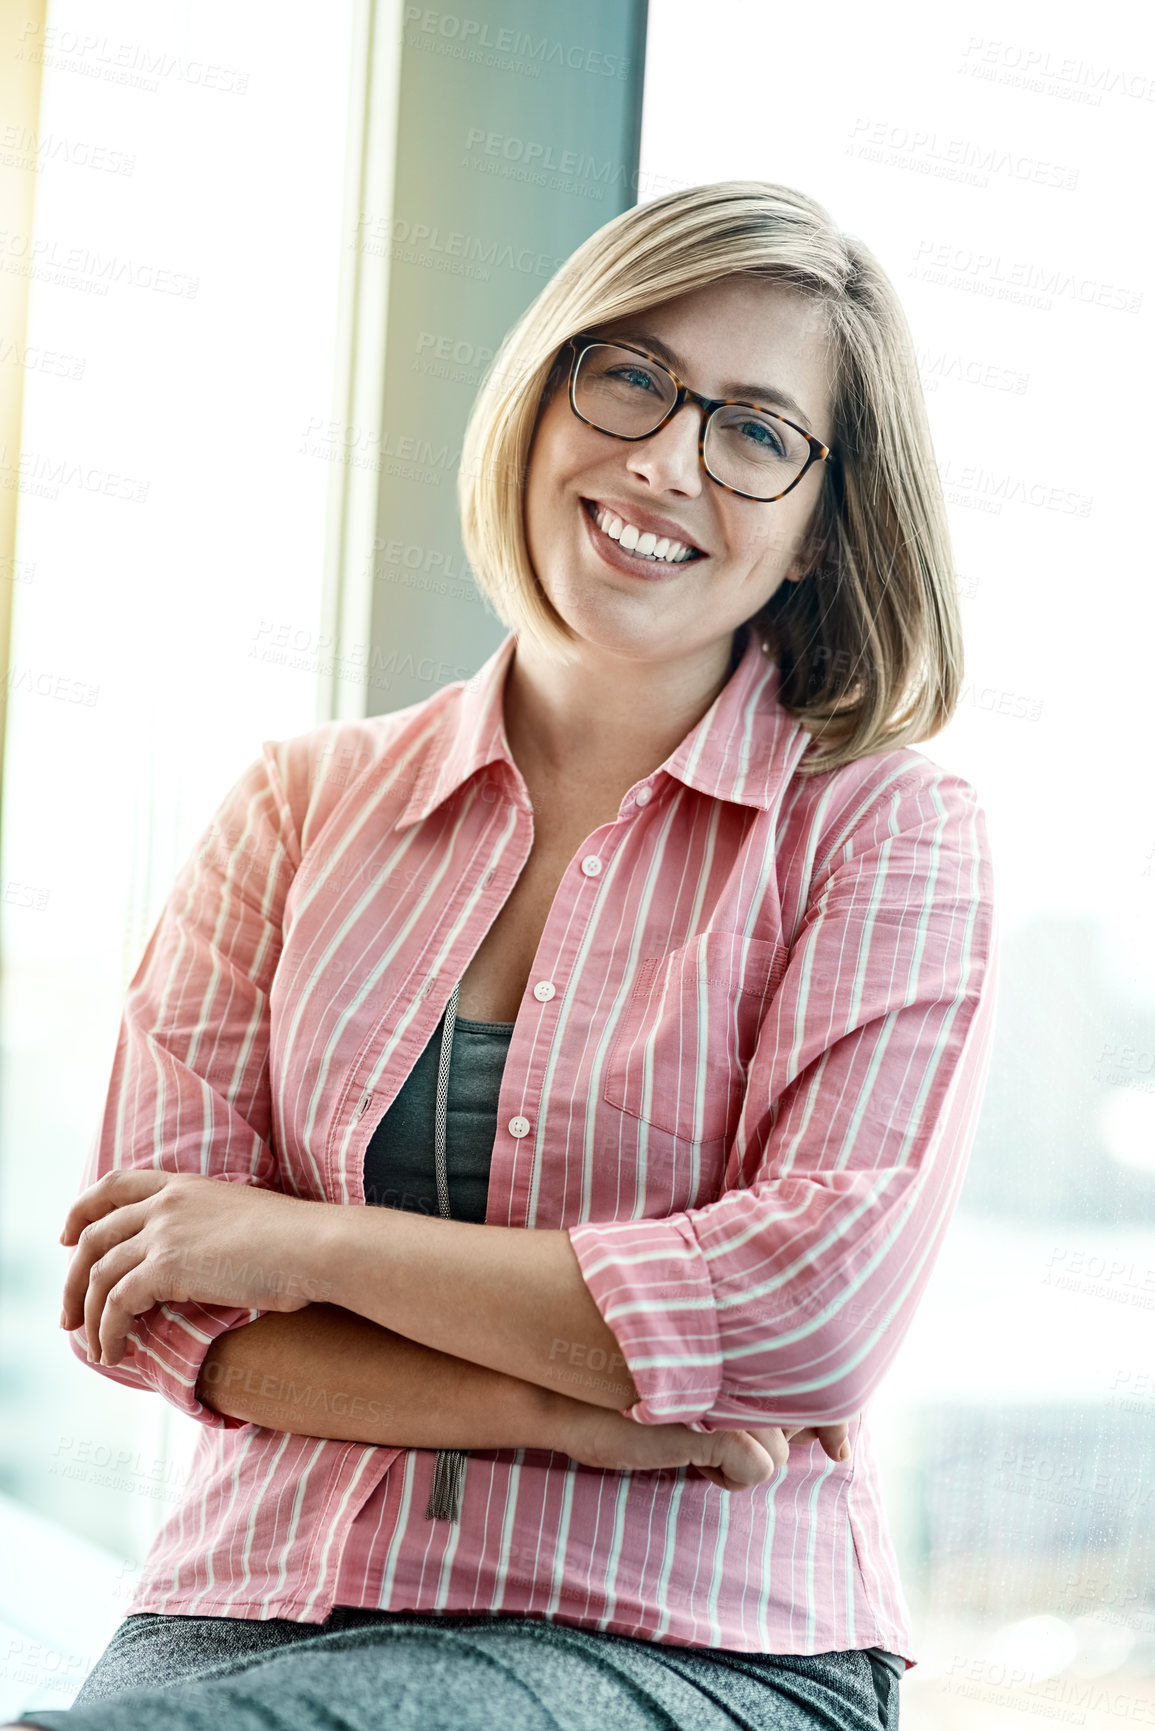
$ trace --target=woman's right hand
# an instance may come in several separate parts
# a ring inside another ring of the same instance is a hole
[[[814,1427],[757,1427],[743,1431],[696,1432],[681,1424],[643,1425],[610,1409],[574,1402],[562,1448],[575,1460],[598,1469],[642,1471],[691,1466],[717,1486],[728,1491],[747,1490],[770,1479],[787,1464],[790,1446],[810,1446],[817,1440],[831,1459],[840,1462],[849,1458],[848,1423]]]

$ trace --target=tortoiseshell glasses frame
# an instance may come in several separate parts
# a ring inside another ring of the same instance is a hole
[[[737,399],[710,399],[695,391],[676,376],[670,368],[639,345],[615,338],[584,332],[566,340],[562,347],[573,351],[568,392],[572,412],[582,422],[609,436],[632,442],[651,437],[690,400],[703,411],[699,418],[699,456],[703,469],[715,484],[737,496],[764,502],[774,502],[791,492],[817,462],[837,459],[837,453],[804,428],[760,404]],[[705,441],[711,418],[716,411],[727,407],[743,407],[782,422],[805,439],[810,447],[807,461],[790,485],[780,493],[768,496],[750,494],[721,481],[710,469],[705,457]],[[670,378],[675,388],[675,399],[657,424],[645,433],[635,435],[612,432],[598,425],[580,412],[576,405],[575,388],[582,355],[593,345],[614,347],[638,354]]]

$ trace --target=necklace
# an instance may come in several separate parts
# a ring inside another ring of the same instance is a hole
[[[446,1157],[448,1081],[454,1029],[457,1012],[459,985],[455,986],[444,1016],[437,1082],[435,1116],[435,1165],[439,1212],[442,1217],[450,1218]],[[427,1519],[459,1520],[461,1492],[465,1466],[465,1452],[457,1449],[439,1449],[436,1456],[432,1486],[425,1513]]]

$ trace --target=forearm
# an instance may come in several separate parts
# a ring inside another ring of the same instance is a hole
[[[218,1411],[273,1429],[338,1440],[421,1448],[539,1448],[559,1452],[603,1472],[655,1471],[693,1466],[720,1488],[739,1491],[762,1481],[770,1467],[785,1464],[788,1444],[778,1432],[698,1434],[680,1425],[645,1426],[600,1407],[440,1353],[410,1341],[333,1304],[318,1303],[290,1313],[269,1313],[216,1339],[198,1378],[198,1397]],[[845,1431],[841,1428],[827,1451],[833,1460]]]
[[[576,1402],[567,1396],[419,1344],[334,1304],[314,1303],[294,1312],[268,1314],[217,1338],[206,1357],[197,1386],[197,1396],[215,1411],[269,1428],[318,1437],[416,1448],[563,1448]]]
[[[640,1398],[619,1346],[586,1285],[566,1231],[532,1230],[460,1222],[388,1208],[356,1209],[334,1207],[324,1211],[307,1246],[308,1274],[334,1281],[333,1301],[413,1341],[550,1390],[561,1390],[587,1404],[623,1411]]]

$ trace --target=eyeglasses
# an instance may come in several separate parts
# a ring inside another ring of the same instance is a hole
[[[607,341],[584,333],[566,340],[573,353],[569,390],[570,407],[581,421],[610,436],[633,441],[651,436],[690,400],[706,413],[699,420],[699,456],[708,475],[727,491],[763,502],[773,502],[791,491],[815,463],[834,458],[834,452],[809,432],[760,405],[725,399],[709,399],[692,390],[647,352],[633,344]]]

